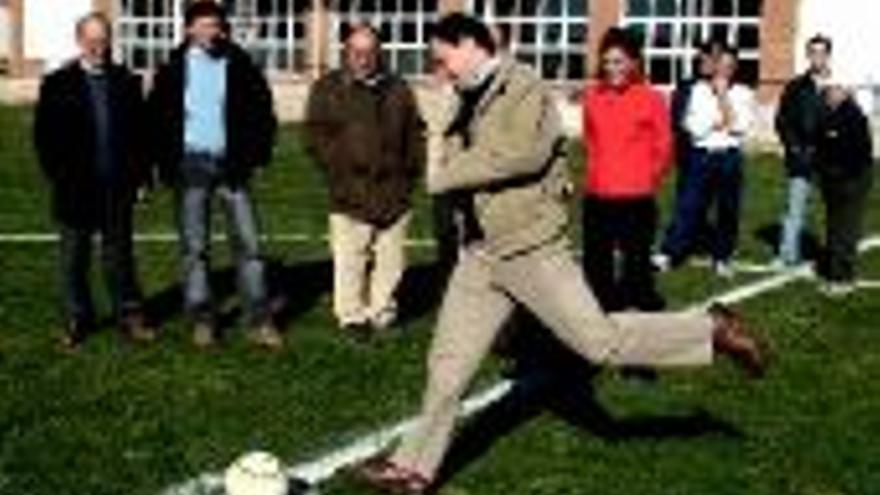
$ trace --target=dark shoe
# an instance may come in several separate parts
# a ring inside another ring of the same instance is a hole
[[[62,351],[69,352],[75,352],[81,347],[87,337],[93,331],[93,325],[84,321],[69,321],[60,338],[59,345]]]
[[[384,456],[372,458],[354,467],[352,473],[357,480],[379,491],[397,495],[424,495],[428,493],[432,483],[421,474],[397,465]]]
[[[363,322],[365,323],[353,323],[342,325],[342,331],[352,339],[355,343],[362,344],[367,344],[372,340],[374,333],[373,327],[369,323]]]
[[[253,328],[249,334],[249,340],[254,344],[262,348],[273,351],[278,351],[284,348],[284,343],[283,336],[275,325],[271,323],[265,323]]]
[[[709,308],[708,312],[715,322],[715,326],[713,334],[713,346],[716,352],[727,355],[746,371],[751,377],[756,378],[763,376],[766,370],[766,357],[761,345],[751,334],[741,316],[729,307],[720,303],[715,303]]]
[[[157,340],[158,336],[158,331],[154,328],[147,324],[147,320],[142,313],[136,312],[128,315],[124,317],[121,324],[121,328],[123,335],[132,341],[138,343],[148,344]]]
[[[210,349],[216,346],[217,342],[215,327],[211,324],[206,322],[199,322],[195,324],[193,332],[193,344],[198,348],[204,350]]]

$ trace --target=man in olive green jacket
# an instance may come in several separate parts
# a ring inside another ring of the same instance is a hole
[[[498,332],[517,304],[536,315],[562,342],[593,363],[615,365],[693,366],[710,364],[715,351],[728,354],[757,375],[764,369],[762,352],[733,311],[719,304],[697,312],[604,315],[574,261],[566,236],[570,187],[565,172],[560,120],[548,89],[531,69],[494,55],[494,43],[484,23],[463,14],[451,14],[438,23],[432,35],[432,51],[435,61],[454,77],[460,101],[457,114],[445,132],[444,155],[428,173],[428,190],[438,193],[453,191],[461,195],[456,207],[462,233],[461,253],[442,304],[428,360],[428,381],[422,409],[414,427],[391,455],[374,458],[358,467],[357,472],[366,483],[393,493],[418,494],[431,489],[450,441],[460,400]]]
[[[424,168],[425,145],[423,127],[414,95],[403,80],[385,71],[380,62],[380,43],[376,31],[365,25],[356,25],[348,35],[345,44],[345,67],[328,74],[316,82],[309,99],[307,122],[311,148],[327,177],[331,200],[330,233],[334,262],[334,312],[340,326],[361,338],[368,337],[373,329],[388,327],[396,317],[397,305],[394,296],[405,266],[404,245],[414,188]]]

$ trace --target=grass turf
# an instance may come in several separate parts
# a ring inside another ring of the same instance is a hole
[[[252,350],[241,339],[225,245],[216,245],[217,275],[230,325],[224,349],[208,354],[193,351],[177,300],[178,252],[174,244],[138,244],[137,251],[143,282],[153,308],[165,315],[161,343],[146,349],[123,346],[108,326],[76,356],[61,355],[52,345],[59,328],[55,245],[0,243],[0,494],[150,494],[204,471],[218,471],[244,450],[269,449],[290,463],[307,460],[375,428],[410,414],[417,408],[424,372],[422,363],[433,318],[433,300],[424,296],[431,250],[413,249],[414,270],[408,282],[414,311],[397,334],[368,349],[350,343],[336,331],[328,310],[329,269],[325,244],[319,239],[326,231],[326,199],[319,174],[302,149],[297,128],[284,129],[274,164],[254,183],[264,228],[268,234],[305,234],[317,240],[303,243],[267,242],[266,251],[274,266],[275,286],[291,299],[288,350],[275,356]],[[444,494],[717,494],[868,495],[880,489],[880,384],[880,341],[877,332],[880,296],[868,290],[843,301],[828,301],[805,281],[746,303],[743,310],[760,324],[777,351],[776,367],[764,382],[748,385],[726,364],[711,370],[662,374],[659,383],[633,381],[608,372],[594,379],[596,407],[586,410],[588,420],[572,425],[568,418],[544,412],[529,416],[453,477]],[[2,107],[0,117],[0,233],[52,233],[44,183],[40,179],[29,144],[30,110]],[[783,196],[778,158],[763,154],[750,158],[741,257],[753,260],[768,260],[770,249],[755,233],[776,220]],[[704,269],[688,268],[662,277],[661,287],[677,308],[755,278],[754,274],[719,282]],[[139,232],[173,232],[169,193],[160,191],[137,210]],[[430,226],[426,199],[420,195],[411,238],[429,238]],[[864,276],[880,280],[880,251],[865,256]],[[321,489],[323,493],[361,493],[358,487],[339,478]],[[880,233],[880,218],[874,194],[868,231]],[[485,383],[496,376],[497,361],[480,377]]]

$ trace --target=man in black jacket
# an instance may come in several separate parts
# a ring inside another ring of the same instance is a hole
[[[874,174],[871,131],[868,118],[853,98],[844,81],[835,75],[825,85],[823,93],[828,108],[819,124],[816,148],[818,180],[826,210],[826,242],[827,256],[820,271],[825,283],[822,290],[829,296],[841,296],[852,292],[856,287],[854,283],[856,274],[857,246],[862,234],[865,212]]]
[[[200,348],[213,347],[217,338],[211,292],[208,285],[210,205],[215,194],[222,200],[238,269],[238,278],[252,329],[250,339],[259,346],[275,349],[283,347],[283,339],[272,321],[268,301],[263,262],[260,256],[258,226],[248,186],[253,171],[268,164],[271,158],[276,127],[271,92],[266,79],[244,50],[229,39],[229,29],[224,8],[213,2],[196,2],[185,13],[186,41],[171,54],[170,61],[157,72],[150,98],[154,136],[153,142],[162,181],[175,189],[177,196],[177,217],[183,254],[185,308],[194,322],[193,342]]]
[[[146,325],[142,309],[142,298],[132,255],[132,208],[138,187],[144,182],[146,165],[143,161],[144,105],[140,80],[124,67],[110,62],[111,26],[105,15],[94,13],[81,19],[75,27],[80,56],[44,78],[41,87],[34,128],[34,140],[40,164],[52,190],[53,215],[59,226],[61,241],[62,289],[67,323],[62,344],[71,350],[79,346],[96,324],[88,277],[93,232],[100,232],[105,277],[114,313],[126,335],[136,341],[152,341],[157,333]]]
[[[808,70],[788,83],[784,90],[775,121],[776,130],[785,150],[785,162],[788,178],[786,207],[781,220],[782,226],[775,265],[780,268],[796,265],[801,262],[800,238],[807,209],[812,177],[816,164],[816,149],[820,124],[824,111],[820,86],[830,75],[830,57],[832,50],[832,41],[828,38],[817,34],[807,42]]]

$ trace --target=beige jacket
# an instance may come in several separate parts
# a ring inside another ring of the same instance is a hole
[[[558,239],[566,233],[570,221],[569,202],[573,189],[568,175],[564,136],[558,111],[546,86],[530,67],[505,59],[476,109],[470,128],[472,143],[466,149],[459,135],[444,137],[440,158],[428,170],[428,190],[434,194],[460,190],[472,194],[475,214],[483,235],[482,244],[491,255],[506,257],[524,253]]]

